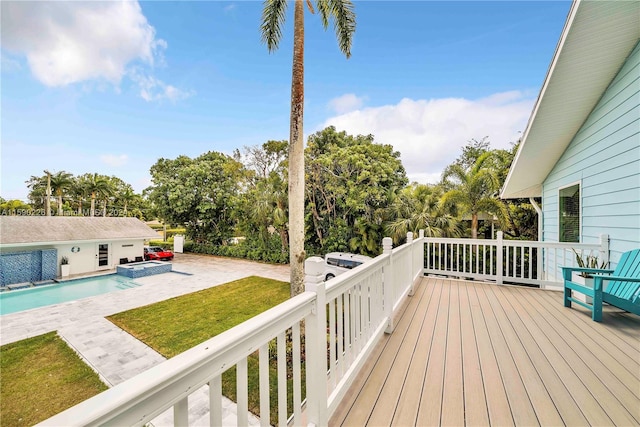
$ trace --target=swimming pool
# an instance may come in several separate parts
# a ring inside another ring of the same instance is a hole
[[[109,274],[109,275],[72,280],[52,285],[43,286],[32,288],[1,292],[0,295],[0,315],[8,314],[31,309],[79,299],[125,289],[136,287],[141,285],[128,278],[115,274]]]

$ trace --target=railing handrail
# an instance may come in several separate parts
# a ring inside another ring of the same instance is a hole
[[[304,292],[180,354],[61,413],[38,424],[42,426],[96,426],[108,423],[112,425],[143,425],[206,383],[213,377],[220,374],[236,363],[239,358],[244,357],[258,349],[259,345],[252,344],[273,338],[285,327],[311,313],[316,296],[314,292]],[[164,403],[159,406],[157,398]]]
[[[540,241],[518,240],[514,240],[502,239],[503,246],[528,247],[545,248],[585,249],[599,249],[602,243],[574,243],[560,242]],[[480,245],[496,245],[498,240],[494,239],[478,239],[456,238],[432,237],[425,237],[424,242],[441,243],[463,244]]]

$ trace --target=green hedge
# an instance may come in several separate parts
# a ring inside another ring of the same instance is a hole
[[[204,243],[185,242],[183,250],[188,252],[221,256],[239,258],[278,264],[287,264],[289,261],[289,254],[276,250],[270,250],[250,245],[243,242],[235,245],[216,245]]]
[[[172,239],[166,242],[162,240],[150,240],[148,243],[149,246],[157,246],[161,247],[165,249],[173,250],[173,241]]]

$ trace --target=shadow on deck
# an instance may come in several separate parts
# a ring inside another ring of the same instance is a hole
[[[606,306],[603,311],[603,323],[592,322],[588,311],[579,307],[563,308],[562,293],[515,286],[501,286],[431,277],[427,277],[417,286],[415,294],[404,306],[393,334],[384,336],[330,421],[331,426],[446,425],[621,425],[640,425],[640,317]]]

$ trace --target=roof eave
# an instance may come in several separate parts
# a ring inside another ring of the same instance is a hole
[[[543,183],[595,106],[640,38],[640,8],[638,2],[585,2],[578,0],[573,3],[539,95],[523,135],[522,141],[503,186],[500,197],[504,199],[527,197],[540,197]]]

